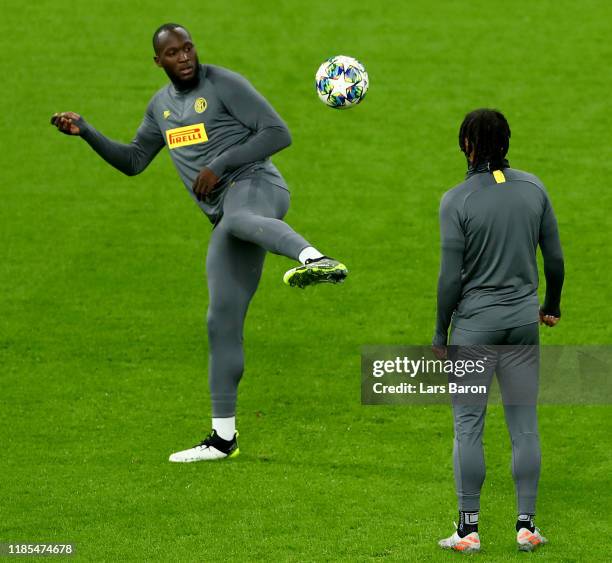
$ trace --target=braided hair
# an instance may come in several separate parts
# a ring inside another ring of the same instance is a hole
[[[461,150],[468,158],[474,152],[474,160],[470,165],[475,168],[486,163],[491,170],[501,169],[508,166],[505,157],[508,151],[511,134],[509,125],[503,114],[497,110],[482,108],[468,113],[462,122],[459,132],[459,145]]]

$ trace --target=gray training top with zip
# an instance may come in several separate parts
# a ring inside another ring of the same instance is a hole
[[[522,171],[509,168],[491,173],[486,166],[470,171],[465,181],[445,194],[440,205],[441,251],[441,267],[438,286],[438,313],[434,345],[445,345],[452,317],[453,326],[474,331],[494,331],[522,326],[539,320],[537,249],[539,244],[543,255],[546,280],[546,297],[542,310],[548,314],[560,316],[560,299],[564,273],[564,265],[556,218],[543,184],[537,177]]]
[[[221,218],[224,192],[230,182],[255,169],[271,183],[287,189],[284,179],[267,157],[290,145],[291,139],[287,126],[265,98],[255,90],[247,80],[235,72],[213,65],[199,65],[199,83],[190,90],[180,91],[171,83],[159,90],[149,102],[144,118],[132,142],[126,145],[109,139],[97,131],[83,119],[77,122],[82,136],[99,155],[116,168],[128,175],[134,175],[143,171],[165,144],[181,178],[195,201],[214,224]],[[205,166],[209,168],[220,178],[220,182],[204,201],[197,201],[191,185]]]

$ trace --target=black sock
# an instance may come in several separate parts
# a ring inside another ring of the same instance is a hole
[[[535,514],[519,514],[517,519],[516,526],[516,532],[520,531],[520,529],[525,528],[529,530],[532,534],[535,530],[534,518]]]
[[[478,532],[479,511],[459,511],[459,524],[457,530],[458,535],[462,538],[469,534],[474,532]]]

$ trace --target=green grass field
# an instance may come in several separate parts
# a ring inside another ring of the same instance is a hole
[[[430,340],[434,322],[438,253],[437,209],[442,193],[463,179],[465,164],[455,138],[463,114],[478,106],[495,106],[505,112],[512,126],[511,165],[537,173],[547,185],[559,219],[567,266],[562,323],[541,333],[545,344],[612,344],[610,263],[612,145],[610,3],[601,1],[348,2],[247,0],[228,2],[4,1],[1,41],[4,83],[2,152],[0,365],[1,371],[0,541],[75,541],[81,560],[247,561],[447,561],[459,555],[437,551],[436,539],[451,532],[456,509],[451,463],[452,421],[449,407],[365,407],[360,404],[360,346],[368,344],[424,344]],[[151,34],[164,21],[179,21],[192,31],[202,61],[229,67],[246,75],[288,121],[295,143],[274,159],[292,189],[292,208],[286,220],[324,251],[343,260],[352,270],[346,285],[293,291],[280,283],[289,260],[271,255],[250,311],[245,336],[247,363],[238,409],[242,454],[235,462],[185,465],[168,464],[168,454],[198,442],[209,429],[204,317],[207,304],[204,261],[210,226],[182,186],[165,150],[143,175],[129,179],[103,163],[81,140],[60,136],[48,123],[52,112],[74,110],[114,139],[130,140],[152,95],[167,79],[152,63]],[[610,561],[611,407],[543,405],[540,410],[543,468],[537,523],[552,542],[533,559],[555,561]],[[515,514],[509,443],[500,406],[489,411],[486,435],[487,474],[481,515],[482,561],[512,561],[526,557],[515,552],[513,527]],[[355,55],[367,65],[372,85],[365,104],[347,113],[328,110],[315,97],[312,73],[332,54]]]

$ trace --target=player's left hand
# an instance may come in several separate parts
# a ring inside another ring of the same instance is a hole
[[[541,310],[540,309],[539,315],[540,319],[540,323],[545,325],[549,327],[553,327],[559,322],[560,318],[555,316],[546,314]]]
[[[212,170],[208,168],[204,168],[198,175],[193,184],[193,191],[198,201],[202,201],[213,189],[219,181],[219,179]]]

